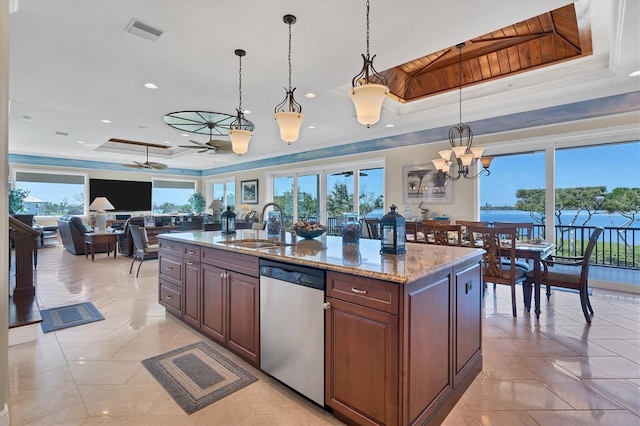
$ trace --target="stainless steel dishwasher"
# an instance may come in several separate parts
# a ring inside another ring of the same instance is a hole
[[[325,272],[321,270],[266,260],[260,260],[260,368],[272,376],[318,404],[324,407],[324,368],[325,364],[324,347]]]

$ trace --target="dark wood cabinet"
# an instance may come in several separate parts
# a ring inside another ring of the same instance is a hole
[[[259,367],[259,292],[258,261],[257,257],[207,248],[203,248],[201,258],[202,280],[202,316],[201,331],[208,336],[228,348],[254,365]]]
[[[183,286],[183,300],[184,306],[182,318],[185,322],[194,327],[199,328],[200,326],[201,310],[201,279],[200,280],[201,271],[200,262],[188,258],[183,260],[184,281]]]
[[[326,390],[325,403],[352,422],[362,425],[388,425],[397,424],[399,404],[398,383],[398,316],[333,298],[326,298],[331,307],[326,311]]]
[[[226,300],[227,288],[225,275],[226,271],[222,268],[202,263],[201,265],[202,273],[202,316],[201,331],[209,337],[223,345],[226,345],[227,327],[227,321]]]
[[[479,257],[451,268],[446,268],[427,277],[403,285],[328,271],[327,276],[327,296],[330,306],[326,313],[326,404],[333,408],[334,415],[348,423],[363,425],[423,425],[440,424],[482,367],[480,308],[482,283]]]
[[[249,361],[255,366],[259,366],[259,279],[239,273],[227,271],[227,301],[228,323],[227,346],[236,353]]]
[[[160,302],[170,312],[179,317],[187,324],[197,329],[220,344],[225,346],[254,365],[259,366],[259,293],[258,258],[194,245],[169,242],[161,239],[159,252],[160,294]]]

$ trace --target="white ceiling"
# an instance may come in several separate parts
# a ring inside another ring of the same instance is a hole
[[[365,47],[365,1],[359,0],[11,0],[14,11],[10,16],[10,96],[9,153],[124,163],[144,160],[144,154],[118,153],[96,150],[108,139],[117,138],[161,144],[183,145],[190,139],[206,142],[208,137],[201,135],[184,136],[162,122],[164,114],[185,109],[234,113],[238,105],[238,60],[233,51],[239,48],[248,51],[243,60],[243,107],[251,111],[247,116],[256,126],[248,153],[243,156],[200,154],[190,149],[169,157],[150,153],[150,161],[160,161],[172,167],[198,170],[247,161],[454,124],[458,121],[457,93],[448,93],[403,105],[389,98],[385,102],[381,122],[368,129],[358,123],[347,93],[352,77],[359,72]],[[640,2],[636,0],[591,0],[590,7],[594,54],[589,57],[467,88],[463,92],[463,118],[465,122],[517,112],[639,90],[640,77],[628,78],[630,71],[640,70],[639,45]],[[371,0],[371,54],[376,54],[375,67],[382,70],[570,3],[566,0]],[[292,82],[306,118],[299,141],[289,146],[280,140],[272,110],[284,97],[287,80],[287,25],[281,20],[284,14],[295,14],[298,22],[292,26]],[[166,32],[155,42],[124,32],[132,17]],[[142,87],[145,82],[155,82],[160,88],[153,91]],[[318,94],[313,100],[302,97],[307,91]],[[102,124],[100,119],[110,119],[112,124]]]

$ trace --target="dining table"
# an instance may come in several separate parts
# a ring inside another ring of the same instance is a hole
[[[542,273],[541,269],[543,260],[550,256],[556,244],[543,241],[532,240],[534,241],[516,241],[515,257],[519,259],[533,260],[534,292],[535,307],[534,312],[538,320],[541,312],[540,306],[541,304],[541,298]],[[525,307],[530,311],[531,306],[530,291],[525,291]],[[501,250],[501,254],[510,255],[511,251],[509,245],[503,245]]]

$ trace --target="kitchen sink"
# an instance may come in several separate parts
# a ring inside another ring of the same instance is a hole
[[[243,239],[239,240],[221,241],[221,243],[230,246],[238,247],[243,248],[250,248],[254,249],[263,248],[272,248],[285,246],[286,244],[278,241],[257,239]]]

